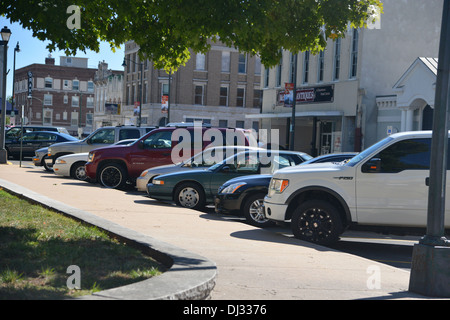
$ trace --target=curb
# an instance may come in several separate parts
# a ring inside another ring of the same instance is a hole
[[[78,220],[97,227],[129,244],[137,247],[163,265],[169,269],[162,274],[143,281],[121,287],[109,289],[79,298],[83,300],[106,300],[110,299],[121,300],[197,300],[208,299],[215,285],[215,280],[217,276],[217,265],[206,258],[131,230],[82,210],[64,204],[7,181],[0,179],[0,187],[17,196]]]

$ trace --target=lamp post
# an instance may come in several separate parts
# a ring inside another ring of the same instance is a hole
[[[20,52],[19,42],[17,42],[15,49],[14,47],[14,52],[13,69],[13,78],[12,85],[13,83],[12,90],[12,111],[14,111],[15,105],[15,74],[16,56],[16,52]]]
[[[143,89],[142,91],[143,85],[143,63],[138,63],[128,58],[124,58],[122,66],[124,67],[128,66],[126,65],[126,61],[128,61],[140,66],[140,76],[139,95],[139,104],[138,117],[138,121],[137,126],[139,127],[141,126],[142,114],[142,103],[143,99],[142,94],[143,96]]]
[[[0,136],[0,164],[6,164],[8,156],[5,146],[5,138],[6,116],[6,93],[7,71],[7,52],[8,44],[11,34],[11,30],[5,26],[1,31],[2,42],[0,43],[3,47],[3,68],[2,91],[2,100],[1,113]]]
[[[27,98],[31,100],[31,99],[35,99],[41,102],[42,104],[42,125],[46,125],[44,123],[44,101],[40,99],[33,96],[28,96]],[[29,104],[32,105],[32,103]]]
[[[291,151],[294,151],[295,137],[295,128],[296,108],[296,102],[297,94],[296,96],[297,86],[297,66],[298,54],[294,54],[294,61],[293,90],[293,94],[292,111],[290,129],[290,141],[289,146]]]

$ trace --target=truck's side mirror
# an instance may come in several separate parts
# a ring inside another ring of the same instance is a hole
[[[373,158],[363,164],[362,168],[362,172],[367,173],[376,173],[381,172],[381,159],[379,158]]]
[[[138,143],[138,148],[140,149],[144,149],[144,141],[143,140],[139,140]]]

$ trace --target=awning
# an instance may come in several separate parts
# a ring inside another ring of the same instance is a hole
[[[295,117],[325,117],[338,116],[342,116],[345,114],[341,111],[304,111],[302,112],[297,112],[295,113]],[[260,114],[248,114],[247,113],[246,118],[251,119],[263,119],[284,118],[290,118],[292,117],[292,113],[262,113]]]

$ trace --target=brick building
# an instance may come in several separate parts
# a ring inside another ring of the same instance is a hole
[[[79,128],[83,128],[81,132],[85,135],[91,132],[93,127],[94,103],[94,77],[97,69],[91,69],[87,67],[87,58],[67,57],[60,57],[60,65],[55,65],[55,58],[47,57],[44,64],[32,64],[15,71],[15,88],[16,108],[20,111],[23,104],[25,124],[43,125],[64,126],[72,135],[78,135]],[[29,98],[29,90],[31,90],[31,98]]]
[[[261,76],[261,62],[257,57],[240,53],[236,50],[217,43],[212,44],[211,50],[205,54],[196,54],[191,51],[191,59],[175,73],[171,75],[171,84],[169,89],[169,75],[163,70],[155,69],[149,61],[140,61],[138,53],[140,47],[132,41],[125,43],[125,62],[124,79],[123,114],[127,123],[137,123],[140,99],[142,103],[141,120],[142,125],[163,125],[166,121],[175,122],[181,122],[202,121],[213,126],[228,127],[259,128],[259,120],[246,119],[245,114],[259,114],[261,109],[262,99],[260,86]],[[170,105],[169,116],[162,108],[163,96],[169,96],[170,89]],[[143,94],[140,96],[141,66],[143,70]]]

